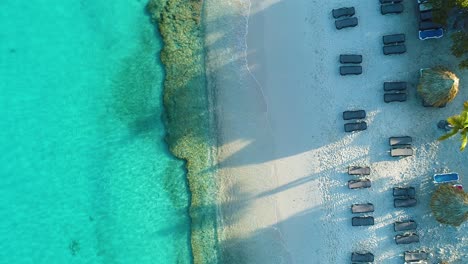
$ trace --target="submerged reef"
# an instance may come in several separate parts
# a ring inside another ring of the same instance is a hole
[[[164,44],[161,54],[161,60],[165,69],[163,104],[165,109],[166,140],[172,153],[177,157],[186,161],[187,175],[191,196],[190,214],[191,220],[191,241],[194,263],[218,263],[216,228],[216,194],[215,181],[212,174],[214,148],[216,143],[213,131],[213,117],[210,107],[209,95],[206,84],[204,54],[203,30],[200,23],[203,3],[201,0],[150,0],[146,6],[153,22],[157,25]]]

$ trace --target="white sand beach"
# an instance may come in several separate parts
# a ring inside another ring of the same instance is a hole
[[[467,153],[460,153],[457,137],[440,143],[436,140],[443,132],[436,127],[438,121],[459,112],[463,102],[468,99],[467,85],[468,73],[457,68],[455,58],[449,54],[449,37],[436,40],[420,41],[417,37],[416,1],[404,1],[405,11],[398,15],[381,15],[378,1],[259,0],[253,1],[232,0],[224,1],[206,0],[208,82],[215,96],[218,128],[218,164],[220,229],[218,234],[224,263],[348,263],[352,251],[371,251],[375,256],[375,263],[402,263],[404,250],[423,249],[430,252],[432,264],[445,259],[453,263],[465,263],[468,258],[467,223],[457,228],[442,225],[435,221],[429,207],[430,196],[435,188],[431,178],[435,172],[458,171],[466,187],[468,174]],[[446,65],[459,76],[461,87],[457,98],[444,108],[424,108],[416,92],[420,68]],[[393,222],[412,218],[419,225],[416,232],[420,237],[420,243],[396,246],[394,239]],[[375,204],[375,225],[368,227],[351,227],[351,204],[368,202]],[[347,167],[354,165],[371,167],[372,188],[359,190],[349,190],[346,184],[352,177],[347,174]],[[406,81],[409,85],[407,102],[384,103],[383,98],[383,81]],[[354,133],[344,133],[342,111],[361,109],[366,111],[367,130]],[[418,203],[416,207],[401,209],[393,208],[392,187],[415,186]],[[387,139],[392,136],[412,136],[414,156],[405,158],[391,158]],[[382,52],[382,35],[406,33],[407,53],[385,57]],[[335,29],[331,9],[354,6],[359,23],[357,27],[340,30]],[[339,76],[339,54],[362,54],[363,75]]]

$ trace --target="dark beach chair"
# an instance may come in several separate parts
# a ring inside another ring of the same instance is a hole
[[[362,63],[362,55],[352,54],[341,54],[340,57],[340,63],[344,64],[349,63],[357,64]]]
[[[349,167],[348,168],[348,174],[351,175],[370,175],[370,169],[369,167],[351,166]]]
[[[349,180],[348,183],[348,187],[349,189],[353,189],[370,188],[371,186],[371,181],[368,179],[360,179],[356,180]]]
[[[418,201],[414,198],[395,198],[394,201],[394,206],[395,208],[408,207],[412,207],[416,206],[417,202]]]
[[[412,137],[408,136],[403,136],[401,137],[390,137],[389,140],[389,145],[392,146],[406,145],[405,146],[412,144]]]
[[[406,234],[401,235],[397,235],[396,234],[395,239],[396,244],[406,244],[415,243],[419,242],[419,236],[415,233],[408,233]]]
[[[335,20],[335,25],[336,29],[340,30],[344,28],[353,27],[357,26],[358,24],[358,19],[355,17],[349,17],[351,18],[346,18],[338,20]]]
[[[335,9],[332,10],[332,14],[335,19],[345,16],[353,16],[355,14],[355,10],[354,7],[345,7],[341,8]]]
[[[398,232],[400,231],[415,230],[417,227],[417,225],[415,221],[411,220],[407,220],[405,221],[398,221],[394,223],[394,231]]]
[[[353,217],[352,220],[352,226],[367,226],[374,225],[374,217],[370,216],[367,216],[363,217]]]
[[[404,254],[404,260],[411,263],[413,262],[417,262],[423,260],[427,260],[429,256],[427,252],[425,251],[420,250],[416,250],[414,251],[405,251]]]
[[[442,28],[442,25],[438,23],[436,23],[432,21],[421,21],[419,24],[419,30],[423,31],[426,30],[434,29],[438,29]]]
[[[407,87],[407,82],[403,82],[399,81],[397,82],[384,82],[384,91],[406,91]]]
[[[368,252],[364,253],[357,252],[353,252],[351,256],[351,262],[356,263],[365,263],[374,262],[374,256],[373,254]]]
[[[403,147],[405,148],[392,148],[390,152],[390,155],[393,157],[406,157],[411,156],[413,155],[413,151],[412,148],[408,147]]]
[[[421,11],[420,14],[420,20],[423,21],[432,21],[433,17],[432,12],[432,10],[427,10],[425,11]]]
[[[365,110],[355,110],[351,111],[344,111],[343,114],[343,119],[345,120],[360,119],[364,119],[366,117],[366,113]]]
[[[380,3],[383,4],[395,3],[399,3],[403,1],[404,0],[380,0]]]
[[[393,45],[385,46],[383,47],[383,51],[384,55],[401,54],[405,53],[406,52],[406,48],[405,44],[395,44],[397,45]]]
[[[385,94],[384,95],[384,101],[385,103],[396,102],[403,102],[407,100],[407,94],[405,93],[387,93]]]
[[[349,132],[362,131],[367,129],[367,123],[363,121],[364,122],[348,123],[344,124],[344,128],[345,132]]]
[[[419,31],[419,39],[422,40],[438,38],[440,38],[444,36],[444,32],[442,28],[438,28],[440,29],[434,29]]]
[[[367,203],[363,204],[353,204],[351,207],[352,213],[361,213],[374,212],[374,205],[371,203]]]
[[[394,34],[390,35],[387,35],[383,36],[383,41],[384,45],[394,44],[398,43],[402,43],[405,42],[405,34]]]
[[[362,66],[340,66],[340,75],[344,76],[345,75],[358,75],[362,74]]]
[[[389,4],[381,5],[381,13],[382,15],[391,14],[398,14],[403,12],[404,8],[403,4],[399,3],[391,3],[393,4]]]
[[[409,197],[414,197],[415,195],[415,188],[413,187],[404,187],[406,188],[400,187],[394,187],[393,190],[393,196],[396,197],[402,197],[400,196]]]

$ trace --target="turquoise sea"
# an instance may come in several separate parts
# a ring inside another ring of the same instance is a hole
[[[128,0],[70,0],[66,1],[54,0],[1,0],[0,5],[0,149],[0,263],[139,263],[191,263],[190,222],[188,215],[189,194],[182,162],[175,159],[169,154],[164,139],[165,134],[162,119],[162,83],[164,72],[158,58],[162,43],[144,11],[146,1]]]

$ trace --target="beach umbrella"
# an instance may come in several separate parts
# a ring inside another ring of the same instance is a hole
[[[419,84],[417,88],[418,92],[423,99],[427,104],[437,107],[441,106],[453,100],[456,96],[458,92],[459,80],[457,76],[453,73],[441,67],[422,69],[421,68],[421,72]]]
[[[433,193],[432,198],[430,204],[432,211],[433,215],[435,216],[436,220],[444,224],[458,226],[468,219],[468,194],[462,190],[454,187],[450,185],[446,184],[447,185],[442,185]]]

